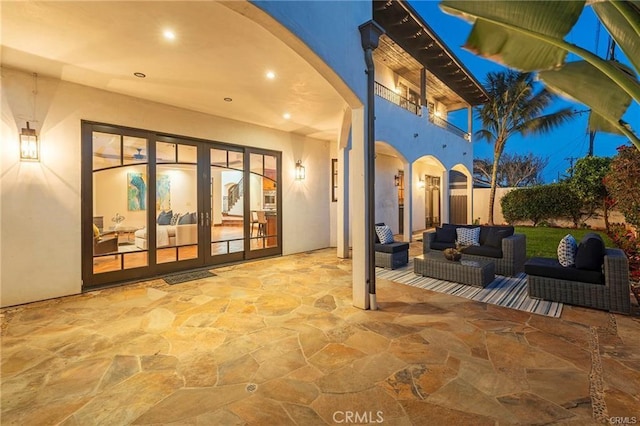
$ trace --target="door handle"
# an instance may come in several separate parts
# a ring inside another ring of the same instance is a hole
[[[206,225],[207,227],[211,225],[210,224],[209,212],[207,212],[205,213]]]
[[[204,226],[204,216],[202,212],[200,214],[200,226]]]

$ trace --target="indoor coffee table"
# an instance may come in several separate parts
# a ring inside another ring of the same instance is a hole
[[[495,279],[495,265],[492,261],[486,260],[465,260],[464,257],[459,261],[455,261],[447,260],[442,252],[438,251],[432,251],[414,258],[414,273],[424,276],[460,283],[472,286],[484,288]]]

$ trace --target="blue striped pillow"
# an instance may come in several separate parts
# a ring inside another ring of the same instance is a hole
[[[393,233],[390,227],[388,226],[376,226],[375,229],[381,244],[386,244],[393,243],[394,241]]]

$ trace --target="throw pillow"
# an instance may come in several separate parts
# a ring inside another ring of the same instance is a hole
[[[380,244],[380,240],[376,231],[375,238],[375,242],[376,244]],[[375,226],[385,226],[385,223],[381,222],[383,223],[375,223]]]
[[[562,266],[567,267],[575,265],[575,260],[578,247],[577,243],[575,239],[571,234],[567,234],[566,236],[562,238],[558,246],[557,251],[558,261]]]
[[[191,213],[187,213],[179,217],[177,224],[178,225],[182,225],[195,223],[193,221],[193,217]]]
[[[376,233],[379,239],[381,244],[386,244],[393,243],[394,239],[392,231],[390,227],[388,226],[376,226],[375,229],[376,229]]]
[[[592,233],[588,233],[582,239],[578,247],[575,258],[575,267],[579,269],[583,269],[597,271],[601,271],[604,259],[605,252],[605,248],[603,240],[598,234]]]
[[[161,211],[159,215],[158,214],[157,223],[159,225],[168,225],[170,224],[173,213],[170,209],[169,211]]]
[[[479,227],[473,228],[465,228],[461,227],[456,229],[457,237],[457,243],[464,246],[479,246],[479,239],[480,229]]]
[[[455,228],[450,227],[444,228],[437,227],[436,230],[436,241],[440,242],[449,243],[455,243],[456,235]]]
[[[93,224],[93,229],[94,239],[98,239],[100,237],[100,233],[99,229],[96,224]]]
[[[176,225],[180,216],[180,213],[174,213],[172,217],[170,223],[170,225]]]
[[[490,228],[488,232],[485,241],[484,245],[490,247],[502,249],[502,242],[503,238],[510,236],[508,230],[494,228]]]

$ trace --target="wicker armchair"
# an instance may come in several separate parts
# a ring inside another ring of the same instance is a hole
[[[604,284],[599,284],[573,281],[530,274],[528,276],[528,292],[530,297],[620,313],[629,314],[631,309],[630,300],[630,285],[628,260],[624,252],[620,249],[606,248],[604,262]]]

